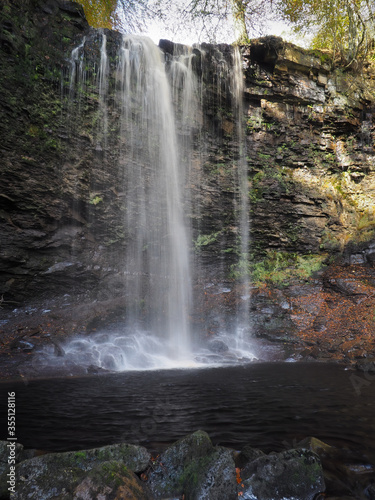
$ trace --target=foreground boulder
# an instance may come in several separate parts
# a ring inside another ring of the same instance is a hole
[[[325,492],[325,486],[322,467],[318,455],[309,450],[303,449],[296,450],[292,449],[279,453],[273,453],[259,457],[247,464],[241,472],[243,488],[243,498],[254,500],[313,500],[320,493]]]
[[[214,446],[206,432],[198,431],[172,444],[159,456],[153,459],[146,449],[140,446],[125,444],[117,444],[89,450],[54,453],[30,457],[30,453],[22,451],[22,445],[17,448],[17,460],[14,492],[10,494],[7,478],[8,465],[5,461],[8,451],[4,442],[0,459],[5,467],[0,478],[0,498],[47,500],[51,499],[68,500],[148,500],[185,498],[183,500],[235,500],[239,497],[250,500],[314,500],[325,490],[322,467],[318,455],[310,449],[295,449],[267,455],[249,445],[245,446],[241,453],[219,446]],[[314,448],[319,453],[331,447],[311,438],[306,441],[306,447]]]
[[[8,441],[0,441],[0,477],[5,474],[8,469],[8,461],[10,457],[10,446],[11,444],[13,449],[12,452],[15,463],[18,463],[20,460],[22,455],[23,447],[21,444],[16,443],[12,443]]]
[[[19,463],[16,468],[16,491],[12,498],[19,499],[29,498],[46,500],[52,498],[68,499],[75,498],[96,498],[96,494],[101,494],[100,498],[116,498],[118,488],[130,490],[134,489],[133,496],[128,497],[139,499],[148,498],[146,494],[142,492],[142,487],[135,473],[141,472],[147,468],[151,455],[143,448],[138,446],[126,444],[116,444],[105,447],[82,451],[48,454],[32,458]],[[0,496],[6,499],[7,488],[6,481],[2,480],[2,484]]]
[[[159,458],[150,474],[148,484],[155,498],[170,498],[184,494],[186,500],[210,499],[215,500],[219,498],[232,499],[237,498],[236,470],[231,451],[220,447],[214,447],[207,433],[200,430],[172,444]]]
[[[72,497],[77,500],[102,499],[118,499],[141,500],[150,500],[152,497],[148,494],[143,485],[136,475],[120,462],[113,461],[111,462],[105,462],[92,469],[75,488]]]

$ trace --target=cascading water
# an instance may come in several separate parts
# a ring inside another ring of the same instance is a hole
[[[190,339],[188,319],[190,303],[190,284],[188,231],[183,216],[183,201],[181,191],[184,180],[184,174],[179,167],[179,161],[176,128],[169,84],[159,50],[148,38],[134,37],[124,37],[119,68],[122,77],[121,94],[123,129],[124,139],[131,138],[123,145],[127,159],[125,189],[127,204],[125,232],[130,235],[130,243],[127,252],[126,268],[131,277],[129,281],[135,287],[137,299],[146,301],[153,308],[150,312],[150,323],[158,337],[164,338],[171,356],[180,358],[190,354]],[[143,303],[135,305],[133,313],[129,315],[130,324],[137,324]]]
[[[84,81],[83,72],[83,49],[86,41],[86,37],[83,37],[81,44],[77,47],[73,49],[70,59],[70,65],[69,98],[70,96],[69,102],[73,101],[72,100],[72,94],[74,93],[76,80],[82,82]],[[78,77],[76,76],[78,72]]]
[[[211,84],[214,90],[212,94],[216,102],[212,102],[211,107],[218,110],[218,116],[221,120],[220,127],[224,134],[219,158],[220,164],[225,158],[223,151],[225,147],[231,150],[227,154],[227,170],[232,165],[231,172],[234,188],[233,199],[236,215],[234,222],[235,228],[235,242],[226,242],[224,237],[221,246],[221,252],[225,253],[228,246],[236,246],[237,261],[233,265],[238,276],[237,285],[232,290],[233,282],[228,282],[227,286],[222,285],[216,293],[235,293],[237,306],[235,320],[229,313],[227,317],[219,313],[216,323],[220,325],[217,329],[215,338],[223,343],[223,347],[227,346],[230,353],[236,361],[243,359],[248,360],[254,358],[254,342],[251,336],[250,297],[250,280],[248,267],[250,246],[250,225],[249,186],[245,126],[245,113],[243,99],[244,87],[243,64],[242,55],[238,46],[228,51],[226,47],[214,46],[209,46],[208,50],[209,54],[203,54],[206,59],[211,58],[215,68],[214,78],[210,75],[205,76],[206,83],[211,79]],[[228,267],[223,258],[221,262],[223,276],[228,273]],[[225,145],[225,133],[230,130],[230,142]],[[211,64],[207,61],[203,66]],[[222,233],[227,230],[223,228]]]
[[[237,123],[237,138],[239,147],[238,156],[238,183],[240,202],[240,214],[239,218],[240,236],[240,255],[241,285],[242,285],[240,305],[238,309],[237,324],[237,336],[238,348],[243,349],[247,347],[251,328],[250,325],[250,285],[248,265],[250,244],[249,195],[248,166],[246,156],[246,138],[244,132],[243,82],[242,57],[239,49],[237,46],[234,51],[233,78],[233,86],[235,114]]]
[[[126,325],[88,337],[77,338],[63,346],[65,364],[95,365],[103,368],[117,370],[192,365],[192,359],[189,320],[191,297],[191,287],[189,263],[190,240],[188,226],[184,217],[184,205],[183,190],[186,178],[184,168],[188,162],[182,157],[176,134],[176,126],[171,89],[160,49],[148,38],[136,36],[123,36],[118,52],[116,70],[116,104],[120,121],[119,164],[123,185],[117,188],[124,200],[123,230],[127,241],[126,256],[123,273],[127,300]],[[97,82],[99,123],[97,129],[96,146],[104,157],[108,148],[108,95],[110,72],[106,35],[101,32],[100,61]],[[178,90],[181,112],[180,121],[187,130],[189,120],[187,116],[194,89],[190,62],[188,57],[171,65],[172,82]],[[70,88],[77,79],[78,59],[83,43],[71,55],[71,67]],[[90,186],[95,190],[95,179]]]
[[[108,84],[109,68],[107,52],[106,46],[107,44],[107,36],[103,33],[101,33],[101,38],[102,38],[100,50],[100,62],[98,74],[98,81],[99,103],[99,111],[101,118],[100,122],[99,120],[100,125],[99,138],[101,135],[101,147],[104,152],[107,148],[108,122],[107,95],[108,89]]]
[[[97,68],[96,87],[99,121],[93,130],[95,149],[103,159],[113,154],[109,145],[115,144],[109,134],[118,129],[117,153],[119,174],[122,184],[115,188],[123,200],[123,231],[126,243],[125,260],[122,273],[126,300],[126,319],[124,323],[90,336],[76,338],[62,346],[65,356],[55,359],[56,363],[63,363],[65,367],[88,367],[92,365],[112,370],[146,369],[191,366],[198,366],[202,362],[223,362],[206,349],[192,347],[190,320],[192,299],[191,234],[189,222],[192,212],[191,186],[200,182],[201,163],[194,151],[192,136],[202,127],[203,105],[203,78],[199,79],[193,70],[193,61],[198,49],[179,48],[177,55],[168,54],[165,62],[161,50],[147,38],[136,36],[123,36],[118,45],[115,66],[109,63],[106,33],[99,32],[99,65],[95,64]],[[238,180],[240,187],[240,208],[241,256],[248,253],[248,232],[247,175],[242,144],[244,137],[242,123],[242,70],[240,64],[240,54],[235,54],[234,75],[230,84],[239,145]],[[89,43],[84,41],[73,51],[70,61],[69,97],[81,102],[73,88],[84,89],[83,52]],[[230,74],[229,65],[222,56],[217,67],[216,86],[220,87],[218,108],[224,105],[228,88],[226,80]],[[238,327],[237,335],[229,334],[226,339],[229,347],[234,349],[224,362],[233,362],[245,356],[247,360],[254,357],[244,344],[239,342]],[[241,312],[241,327],[248,322],[247,305]],[[91,196],[97,192],[94,178],[90,184]],[[244,294],[248,295],[248,283],[244,282]],[[101,200],[99,196],[91,199],[90,203]],[[74,103],[69,103],[70,114]]]

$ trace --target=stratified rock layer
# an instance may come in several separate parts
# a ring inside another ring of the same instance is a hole
[[[253,323],[255,334],[275,340],[299,342],[306,356],[321,357],[315,340],[335,326],[337,315],[344,315],[343,324],[358,323],[343,330],[345,355],[354,358],[373,351],[371,332],[375,323],[370,313],[374,294],[375,164],[373,111],[374,80],[366,64],[360,74],[333,68],[327,54],[302,50],[273,36],[255,40],[241,50],[244,66],[244,120],[249,184],[251,248],[254,278],[259,290],[253,290]],[[3,327],[14,336],[17,327],[24,323],[23,338],[30,343],[31,331],[61,333],[93,328],[124,313],[130,298],[125,295],[123,263],[129,236],[123,232],[124,201],[120,187],[126,178],[126,157],[120,158],[124,169],[119,169],[119,141],[118,118],[113,95],[108,98],[108,142],[99,141],[96,122],[100,103],[96,74],[87,73],[89,91],[81,99],[70,91],[71,52],[87,37],[89,67],[94,67],[100,57],[100,33],[89,28],[79,5],[61,0],[17,2],[0,5],[1,123],[0,239],[1,304],[9,322]],[[233,59],[233,47],[204,44],[194,49],[193,67],[202,85],[202,113],[198,128],[189,140],[193,151],[186,210],[192,229],[191,254],[195,264],[195,306],[192,318],[194,329],[208,335],[231,325],[241,295],[238,266],[240,249],[238,167],[241,156],[230,85],[218,77],[217,62],[229,69]],[[121,35],[106,30],[110,70],[114,69]],[[351,356],[353,329],[369,334],[361,353]],[[336,265],[305,285],[314,263],[328,264],[339,256]],[[182,48],[165,40],[160,44],[167,58]],[[28,315],[14,319],[6,312],[17,307]],[[356,305],[358,310],[338,307],[342,298]],[[51,318],[44,304],[53,298]],[[113,75],[109,82],[110,93],[116,87]],[[313,346],[304,344],[303,335],[312,339]],[[75,307],[76,295],[84,306]],[[272,292],[264,289],[271,282]],[[33,302],[34,309],[23,308]]]

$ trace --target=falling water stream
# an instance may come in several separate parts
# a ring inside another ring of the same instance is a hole
[[[175,55],[167,57],[149,38],[123,35],[118,48],[116,68],[110,67],[106,34],[100,30],[98,44],[100,61],[97,68],[98,118],[96,148],[103,155],[108,154],[110,84],[111,72],[115,72],[115,104],[119,121],[120,139],[119,169],[123,184],[117,188],[124,201],[123,230],[127,243],[123,277],[128,300],[125,323],[100,331],[95,335],[75,338],[61,347],[66,355],[62,358],[44,350],[38,360],[39,364],[96,366],[111,370],[145,369],[188,366],[198,366],[203,362],[223,362],[207,351],[193,347],[190,320],[192,301],[192,284],[191,231],[187,213],[191,208],[192,200],[186,185],[193,182],[192,163],[192,130],[199,128],[199,118],[202,114],[202,87],[192,65],[195,54],[191,48],[180,47]],[[239,222],[241,237],[241,258],[246,258],[249,245],[248,235],[247,168],[243,142],[242,71],[239,51],[234,54],[233,72],[220,52],[217,81],[218,87],[224,87],[229,77],[239,146],[237,182],[239,186]],[[220,332],[231,350],[226,355],[226,363],[251,360],[254,356],[248,343],[244,342],[244,333],[249,322],[249,287],[246,279],[243,283],[244,297],[238,315],[240,319],[235,333]],[[69,106],[70,114],[74,105],[71,101],[85,85],[84,54],[88,42],[84,40],[73,52],[70,59]],[[95,201],[95,180],[90,188]],[[223,63],[226,69],[222,75]]]
[[[240,198],[239,222],[240,232],[240,262],[242,293],[237,319],[237,340],[239,349],[244,349],[248,339],[251,327],[250,310],[250,282],[248,264],[250,246],[249,193],[248,168],[246,154],[246,140],[244,130],[244,122],[243,95],[244,88],[242,66],[242,56],[239,48],[236,47],[234,53],[233,75],[234,99],[236,111],[237,131],[237,136],[239,148],[238,155],[238,183]]]
[[[180,170],[175,120],[171,100],[171,92],[159,49],[146,37],[124,37],[119,67],[122,77],[121,94],[123,131],[130,139],[124,145],[124,152],[130,160],[126,165],[125,192],[127,208],[124,232],[131,235],[126,260],[126,270],[132,276],[137,298],[152,305],[151,322],[156,335],[163,338],[172,357],[180,359],[190,354],[190,340],[188,319],[191,291],[188,250],[188,228],[183,216],[182,186],[184,181],[184,172]],[[130,326],[137,324],[142,304],[137,304],[129,318]]]

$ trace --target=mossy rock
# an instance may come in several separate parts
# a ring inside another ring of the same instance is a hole
[[[321,463],[318,455],[309,450],[303,449],[293,449],[278,453],[272,453],[268,455],[262,456],[249,463],[241,472],[244,498],[250,498],[254,500],[279,500],[288,499],[313,500],[320,493],[325,492],[325,485]]]
[[[78,500],[93,499],[118,499],[141,500],[147,500],[151,498],[145,489],[143,484],[134,473],[128,470],[121,462],[112,461],[102,463],[91,471],[75,488],[73,494],[73,498]]]
[[[186,500],[198,500],[207,499],[216,500],[221,497],[229,500],[237,498],[236,470],[231,450],[213,446],[208,435],[202,431],[198,431],[173,444],[162,454],[150,475],[149,482],[150,489],[156,498],[167,498],[184,495]]]
[[[97,484],[94,480],[96,476],[93,470],[105,471],[104,463],[116,463],[115,469],[117,476],[120,470],[126,470],[130,473],[143,471],[147,468],[150,456],[144,448],[133,445],[123,444],[116,444],[90,450],[75,451],[62,453],[48,454],[23,461],[16,468],[17,492],[14,498],[20,499],[27,498],[43,499],[56,498],[73,498],[74,489],[87,478],[88,484]]]
[[[186,500],[216,500],[223,497],[227,500],[234,500],[238,498],[237,489],[236,470],[233,456],[231,450],[220,447],[218,447],[214,453],[197,461],[193,461],[185,471],[181,479]]]
[[[213,453],[214,448],[208,434],[202,431],[198,431],[181,439],[172,445],[160,456],[149,477],[149,484],[152,491],[157,498],[183,494],[184,484],[185,483],[184,476],[192,463],[197,463],[202,459]]]

